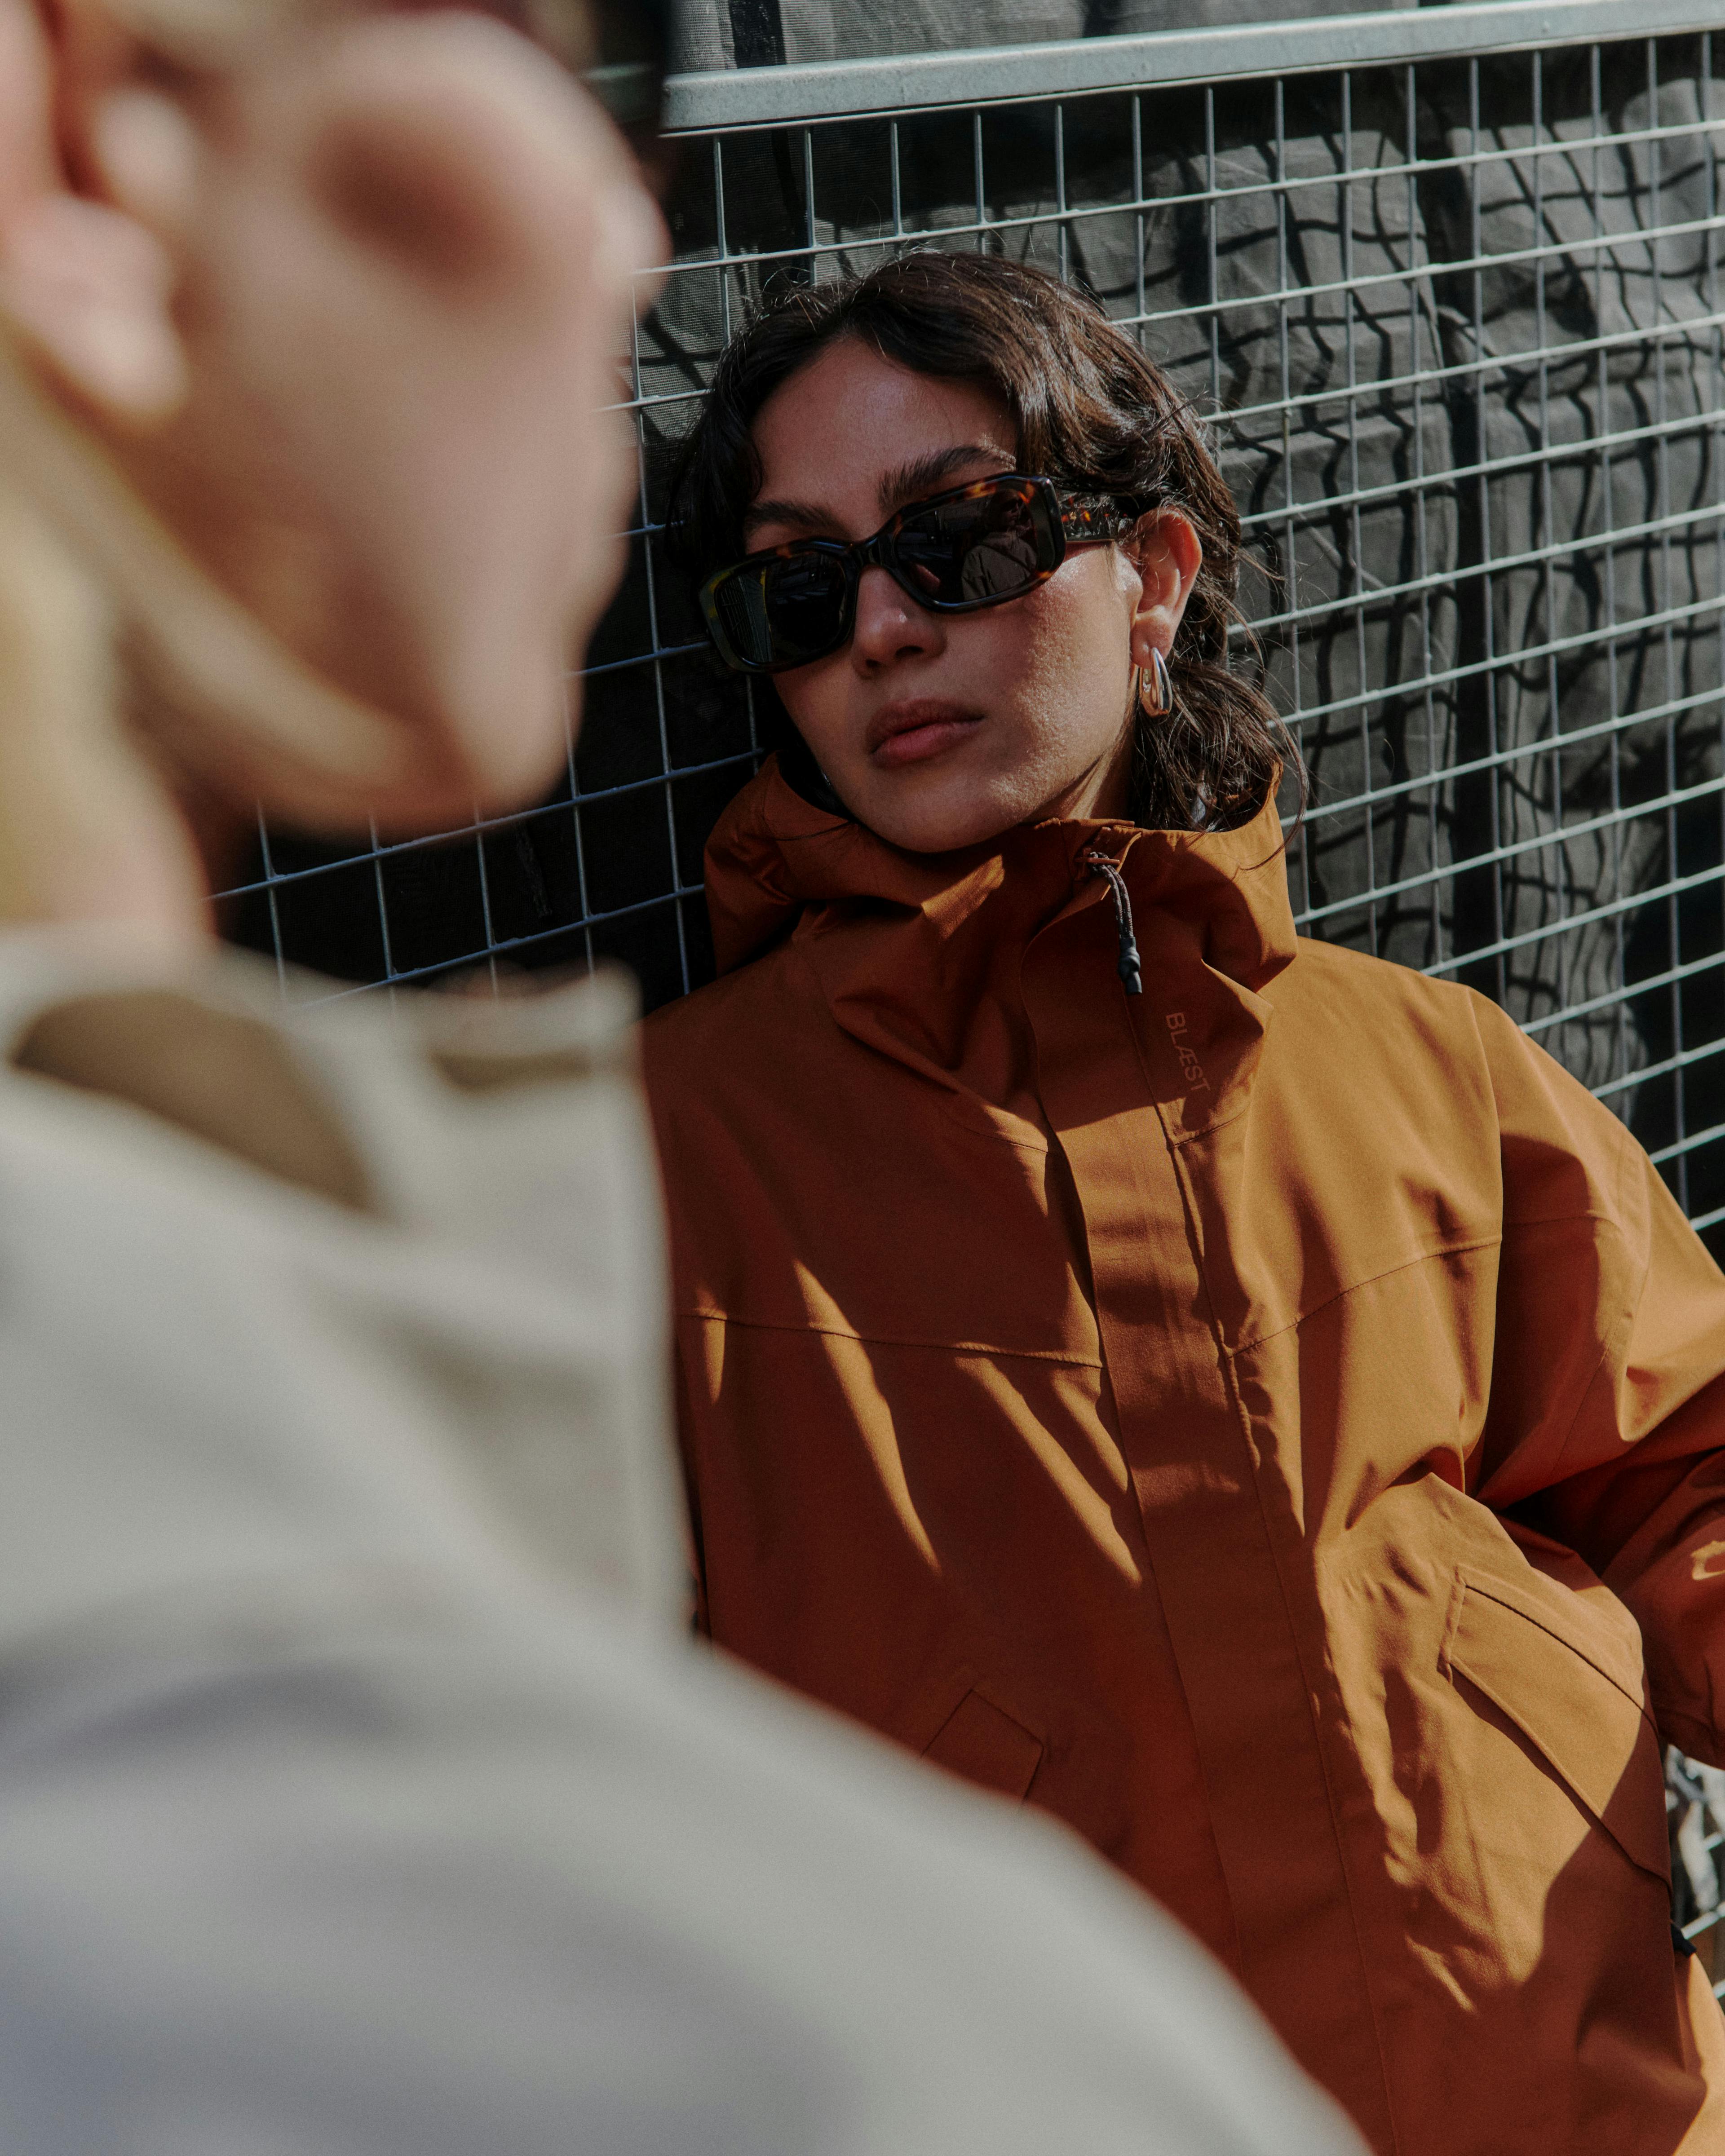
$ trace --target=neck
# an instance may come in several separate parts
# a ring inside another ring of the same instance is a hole
[[[1033,822],[1054,819],[1105,819],[1124,817],[1127,814],[1134,738],[1132,726],[1128,724],[1104,757],[1041,808]]]

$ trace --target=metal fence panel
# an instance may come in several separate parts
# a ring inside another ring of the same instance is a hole
[[[1493,996],[1632,1124],[1703,1231],[1725,1228],[1725,718],[1718,146],[1725,107],[1712,37],[1693,0],[1511,0],[1509,3],[680,79],[670,92],[683,163],[672,213],[677,264],[634,353],[643,490],[630,576],[591,654],[580,742],[557,797],[536,811],[400,844],[332,850],[269,832],[225,907],[239,937],[362,985],[624,958],[656,1002],[700,982],[711,963],[698,886],[706,832],[762,752],[770,694],[717,673],[660,549],[660,452],[686,424],[728,329],[772,280],[824,278],[907,244],[996,250],[1084,279],[1207,413],[1262,572],[1246,596],[1276,697],[1302,740],[1317,788],[1289,849],[1293,901],[1304,931],[1474,983]]]

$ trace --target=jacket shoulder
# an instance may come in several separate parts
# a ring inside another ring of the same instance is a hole
[[[751,1094],[768,1088],[773,1074],[783,1074],[789,1059],[788,1044],[796,1040],[803,1050],[823,1034],[826,1012],[811,995],[800,968],[783,946],[655,1010],[642,1024],[639,1039],[642,1076],[655,1113],[675,1102],[685,1107],[741,1086]]]
[[[1394,1086],[1399,1096],[1418,1087],[1420,1071],[1450,1091],[1473,1094],[1496,1138],[1504,1178],[1506,1225],[1519,1218],[1614,1218],[1642,1209],[1641,1185],[1658,1178],[1627,1126],[1497,1005],[1474,989],[1345,948],[1301,939],[1297,965],[1290,969],[1290,1018],[1332,1025],[1340,1019],[1353,1052],[1374,1066],[1375,1079]]]
[[[1320,992],[1370,1006],[1376,1015],[1398,1010],[1435,1025],[1454,1026],[1459,1036],[1477,1032],[1476,1012],[1497,1009],[1475,991],[1451,981],[1426,974],[1399,963],[1303,936],[1296,939],[1296,960],[1285,978],[1297,991]],[[1276,998],[1281,983],[1269,992]]]
[[[1300,938],[1293,963],[1264,991],[1276,1014],[1276,1030],[1309,1078],[1386,1104],[1439,1086],[1449,1090],[1457,1106],[1466,1096],[1473,1117],[1487,1111],[1494,1091],[1485,1036],[1502,1029],[1522,1039],[1513,1024],[1471,989],[1348,947]],[[1337,1067],[1344,1056],[1353,1082]]]

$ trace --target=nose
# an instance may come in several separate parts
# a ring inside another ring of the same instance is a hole
[[[932,654],[944,649],[945,632],[938,617],[916,606],[882,568],[872,567],[865,570],[859,583],[852,646],[853,665],[868,673],[903,658]]]

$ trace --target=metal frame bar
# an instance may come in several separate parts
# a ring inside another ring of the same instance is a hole
[[[1627,26],[1620,0],[1485,0],[1485,3],[1415,8],[1207,29],[1046,42],[1019,48],[985,48],[869,59],[673,75],[665,85],[667,131],[704,134],[959,107],[968,109],[1103,92],[1214,84],[1238,78],[1343,70],[1527,51],[1558,45],[1701,33],[1717,28],[1717,15],[1695,0],[1640,0]]]

